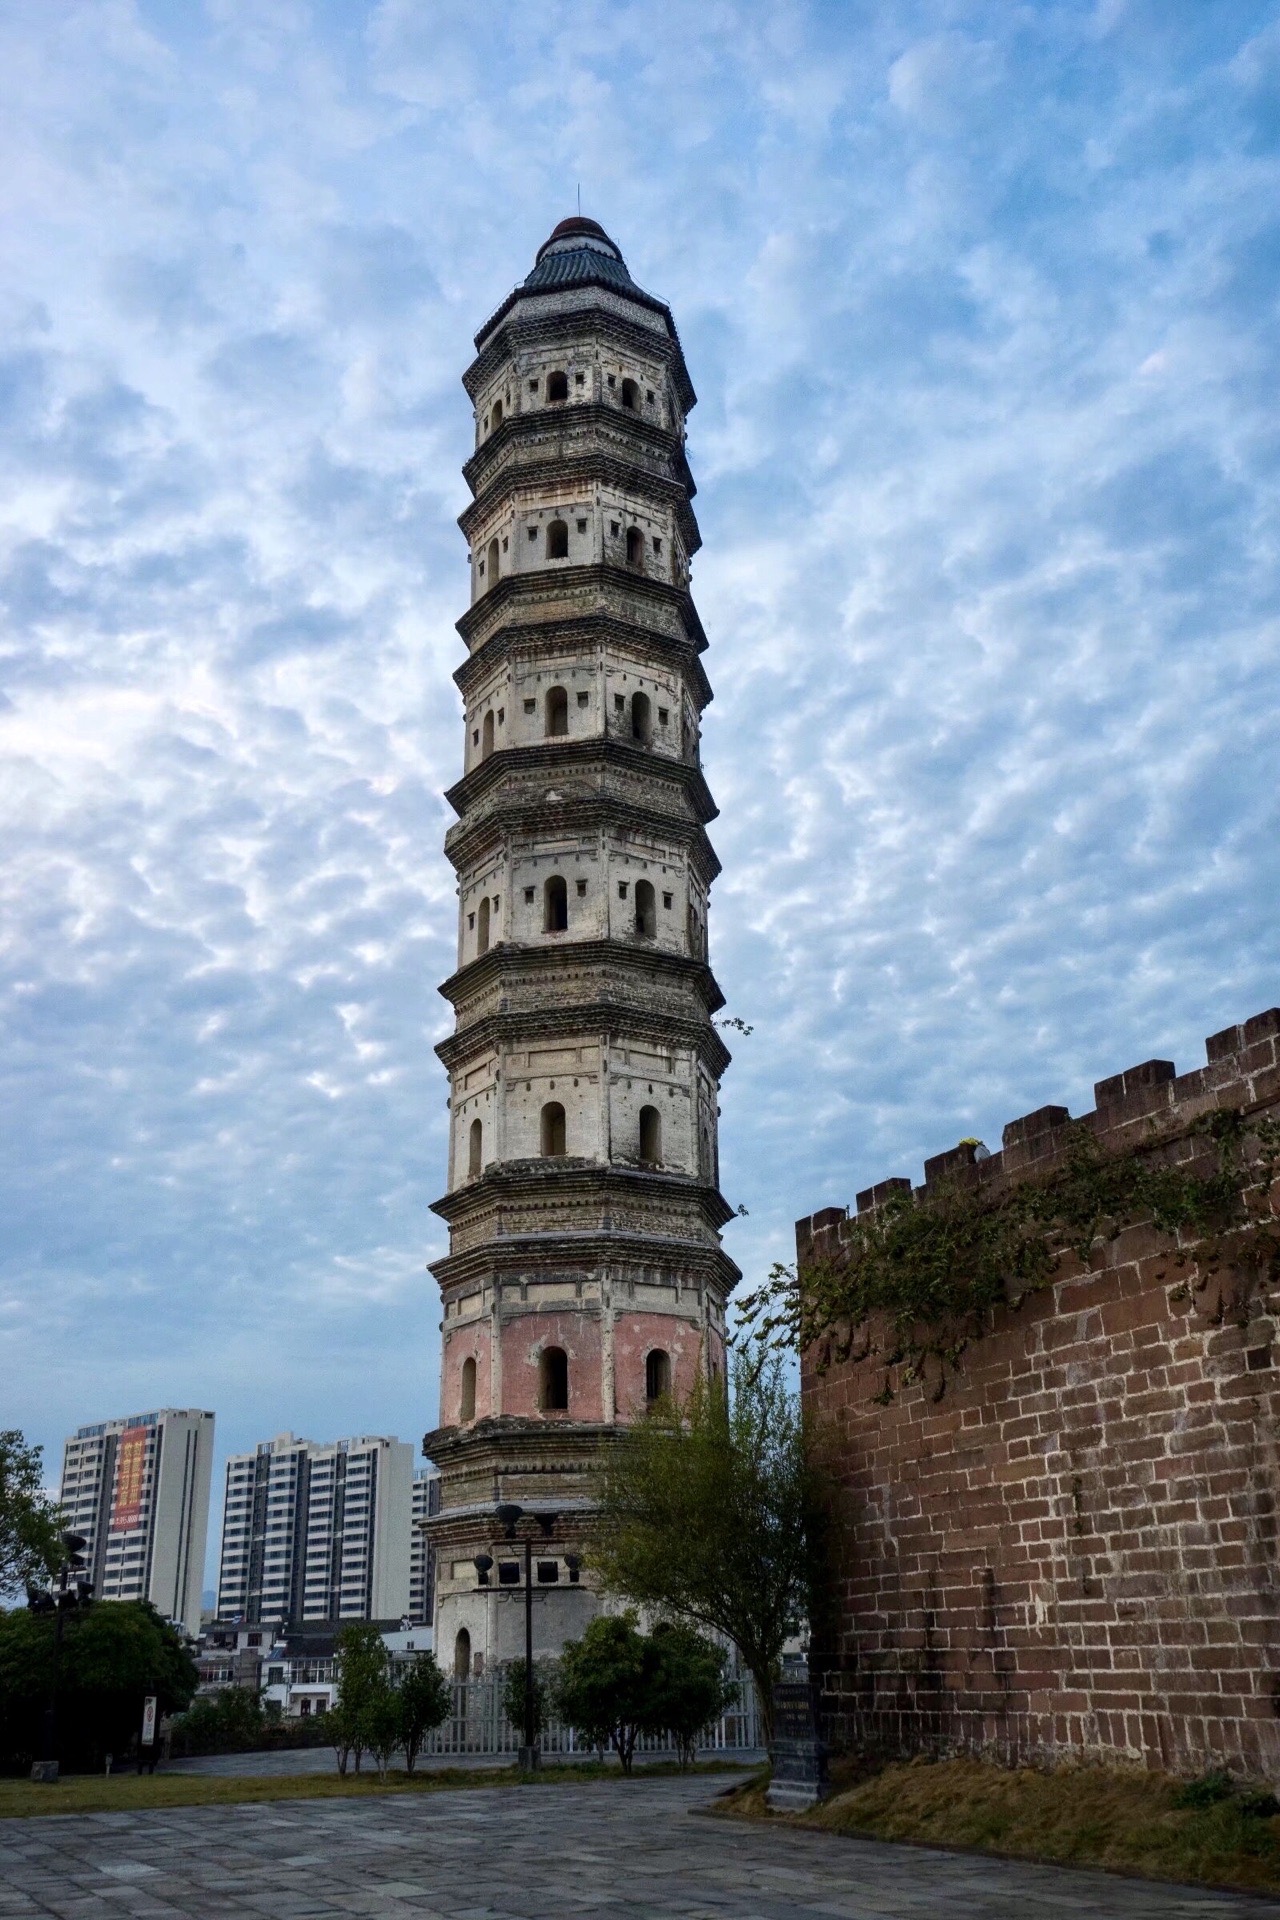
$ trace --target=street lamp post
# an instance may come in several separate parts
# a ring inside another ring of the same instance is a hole
[[[519,1756],[520,1769],[528,1771],[536,1769],[539,1761],[538,1732],[536,1721],[533,1658],[533,1614],[532,1535],[526,1533],[523,1541],[524,1551],[525,1664],[524,1679],[524,1718],[523,1741]],[[518,1505],[506,1502],[496,1508],[497,1517],[503,1526],[506,1539],[516,1542],[516,1525],[526,1512]],[[538,1521],[545,1538],[549,1538],[554,1529],[557,1516],[551,1512],[528,1516]]]
[[[83,1553],[87,1543],[82,1536],[68,1532],[61,1536],[65,1554],[52,1591],[28,1587],[28,1609],[36,1613],[54,1612],[55,1618],[49,1695],[42,1718],[41,1755],[33,1764],[30,1778],[36,1783],[55,1784],[59,1777],[59,1764],[57,1756],[57,1704],[64,1619],[67,1612],[88,1603],[92,1596],[92,1583],[77,1577],[84,1566]]]

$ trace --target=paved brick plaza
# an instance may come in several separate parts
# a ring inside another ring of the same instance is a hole
[[[0,1823],[0,1916],[55,1915],[61,1920],[240,1920],[344,1920],[351,1915],[401,1920],[565,1920],[616,1920],[628,1916],[715,1916],[717,1920],[792,1920],[805,1915],[1021,1920],[1098,1915],[1117,1920],[1191,1920],[1192,1915],[1275,1920],[1276,1907],[1267,1900],[1182,1890],[1118,1878],[693,1818],[687,1810],[712,1798],[711,1782],[667,1780],[632,1784],[584,1783],[581,1788],[489,1789],[355,1801],[318,1801],[14,1820]]]

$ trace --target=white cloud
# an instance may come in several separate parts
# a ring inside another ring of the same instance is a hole
[[[723,1162],[729,1197],[751,1207],[730,1245],[751,1271],[788,1250],[791,1219],[1050,1099],[1084,1105],[1094,1078],[1154,1052],[1194,1059],[1199,1036],[1275,1000],[1277,680],[1276,63],[1270,38],[1133,8],[872,7],[633,6],[566,0],[537,22],[499,6],[170,10],[117,3],[0,22],[0,782],[0,988],[6,1112],[19,1120],[4,1166],[0,1338],[13,1415],[52,1446],[72,1422],[175,1398],[217,1406],[224,1441],[391,1426],[414,1437],[433,1421],[438,1304],[422,1264],[441,1250],[445,1082],[431,1048],[448,1023],[434,986],[453,966],[454,881],[440,850],[461,746],[456,689],[469,411],[458,381],[475,331],[581,188],[644,282],[672,301],[701,401],[690,427],[704,545],[694,576],[716,692],[705,735],[724,873],[713,904],[714,954],[734,1011],[756,1023],[724,1085]]]

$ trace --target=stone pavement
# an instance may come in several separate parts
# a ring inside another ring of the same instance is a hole
[[[0,1917],[56,1915],[59,1920],[378,1920],[755,1920],[845,1916],[852,1920],[1071,1920],[1096,1915],[1111,1920],[1276,1920],[1276,1906],[1267,1900],[1186,1890],[1094,1873],[1026,1865],[691,1817],[689,1809],[708,1803],[725,1778],[449,1791],[442,1793],[0,1821]]]

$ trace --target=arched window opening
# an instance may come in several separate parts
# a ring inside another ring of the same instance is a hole
[[[463,1681],[469,1678],[471,1662],[471,1641],[469,1632],[465,1627],[458,1631],[455,1640],[453,1669],[455,1681]]]
[[[644,939],[656,939],[656,915],[655,892],[653,885],[649,881],[639,880],[635,887],[635,933]]]
[[[547,402],[554,403],[568,401],[568,382],[566,373],[562,371],[553,371],[547,376],[546,391]]]
[[[633,526],[627,530],[626,541],[626,557],[628,566],[639,571],[644,571],[644,538],[640,529]]]
[[[568,555],[568,527],[565,521],[557,519],[549,523],[547,530],[547,559],[566,559]]]
[[[661,1350],[653,1350],[646,1356],[645,1371],[645,1390],[647,1403],[651,1405],[659,1400],[669,1397],[671,1389],[670,1355]]]
[[[486,758],[494,751],[495,731],[495,725],[493,711],[487,711],[483,718],[481,740],[481,758]]]
[[[476,1406],[476,1389],[477,1367],[474,1357],[469,1357],[464,1361],[461,1373],[460,1420],[465,1422],[474,1421]]]
[[[662,1125],[660,1111],[655,1106],[647,1105],[641,1108],[639,1118],[639,1155],[641,1162],[651,1165],[661,1164],[662,1151],[661,1144]]]
[[[569,1404],[568,1375],[568,1362],[566,1352],[558,1347],[547,1347],[541,1352],[539,1365],[540,1377],[539,1405],[543,1411],[566,1411]]]
[[[553,687],[546,693],[545,704],[545,732],[548,738],[568,735],[568,693],[563,687]]]
[[[503,417],[503,403],[501,399],[496,399],[493,404],[491,418],[491,427],[494,431],[501,424]]]
[[[564,877],[556,875],[548,878],[544,887],[544,931],[550,933],[565,932],[568,926],[567,887]]]
[[[631,704],[631,732],[634,739],[647,746],[651,744],[652,735],[651,703],[648,695],[642,692],[637,692],[632,695]]]
[[[472,1121],[469,1131],[468,1172],[469,1177],[478,1176],[482,1169],[482,1121],[477,1118]]]
[[[564,1106],[554,1101],[544,1105],[540,1115],[541,1157],[563,1157],[566,1153],[566,1122]]]
[[[497,584],[500,577],[499,541],[495,538],[489,542],[487,552],[487,588],[491,588]]]
[[[623,379],[621,391],[621,403],[623,407],[632,410],[637,409],[639,404],[639,391],[637,383],[631,379]]]

